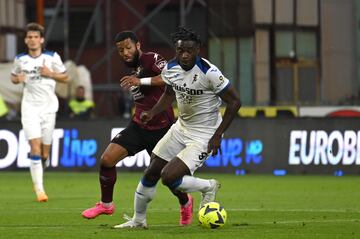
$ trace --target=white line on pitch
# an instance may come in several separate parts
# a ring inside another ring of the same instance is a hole
[[[274,221],[260,222],[250,223],[246,225],[248,226],[264,224],[293,224],[314,223],[329,223],[350,222],[359,222],[359,220],[357,219],[335,219],[333,220],[310,220],[282,221],[278,221],[274,222]],[[71,225],[67,226],[0,226],[0,229],[7,229],[12,228],[17,230],[22,229],[28,230],[35,229],[65,229],[69,230],[71,228],[78,229],[77,225]],[[149,228],[154,227],[179,227],[179,225],[175,224],[151,224],[150,223]],[[111,229],[111,227],[104,227],[104,229]],[[124,229],[115,229],[120,231]],[[94,224],[94,227],[99,228],[95,226]]]
[[[360,222],[360,220],[358,219],[334,219],[332,220],[303,220],[285,221],[281,221],[263,222],[262,223],[260,222],[259,224],[293,224],[310,223],[330,223],[347,222]]]
[[[294,212],[313,213],[311,212],[318,213],[360,213],[360,210],[356,209],[286,209],[264,208],[225,208],[227,212],[228,211],[250,212]],[[46,208],[46,212],[56,211],[69,212],[80,211],[84,210],[84,208]],[[157,208],[149,208],[148,211],[153,212],[160,212],[177,211],[180,209],[176,208],[165,208],[167,209],[161,208],[163,209]],[[20,210],[25,211],[41,211],[41,209],[27,208],[23,208]],[[130,210],[134,210],[131,208],[118,208],[118,210],[126,211]],[[12,210],[9,208],[7,208],[7,211]],[[19,210],[17,209],[13,208],[15,209],[13,210]]]

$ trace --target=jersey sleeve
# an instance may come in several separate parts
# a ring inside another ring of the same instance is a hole
[[[160,74],[162,71],[167,62],[163,57],[156,53],[154,55],[154,60],[152,66],[152,71],[156,73],[156,74]]]
[[[163,80],[167,85],[171,85],[171,82],[169,80],[169,71],[167,69],[167,63],[164,68],[163,68],[161,73],[161,77]]]
[[[52,66],[52,70],[58,73],[61,73],[66,72],[66,68],[62,61],[60,56],[55,52],[53,58]]]
[[[218,94],[225,89],[230,85],[230,81],[226,78],[218,68],[214,66],[212,66],[208,71],[206,74],[207,79],[209,80],[210,88],[217,94]]]
[[[19,58],[15,58],[13,64],[11,71],[11,74],[16,75],[20,73],[21,73],[22,69],[21,64],[21,60]]]

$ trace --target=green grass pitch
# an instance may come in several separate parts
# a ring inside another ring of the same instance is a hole
[[[147,221],[149,226],[149,230],[137,229],[112,229],[112,226],[124,222],[122,217],[124,213],[132,216],[134,191],[141,176],[141,173],[118,173],[118,178],[114,198],[117,208],[116,213],[112,216],[103,215],[93,220],[86,220],[81,217],[81,211],[93,205],[99,198],[98,173],[61,173],[45,172],[45,183],[49,199],[47,203],[36,203],[31,183],[29,172],[0,172],[0,238],[24,238],[28,239],[37,238],[70,238],[74,239],[87,238],[125,238],[129,239],[176,238],[186,239],[265,238],[273,239],[288,238],[360,238],[360,177],[356,176],[335,177],[331,176],[286,176],[282,177],[253,175],[238,176],[223,174],[199,174],[198,176],[206,178],[217,178],[222,184],[217,200],[225,207],[228,214],[227,224],[221,229],[206,229],[198,226],[196,214],[200,197],[199,193],[194,193],[195,201],[195,210],[193,224],[187,227],[178,227],[179,211],[178,202],[160,182],[157,188],[157,193],[149,208]]]

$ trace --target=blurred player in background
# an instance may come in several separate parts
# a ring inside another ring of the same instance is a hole
[[[85,98],[85,87],[80,85],[76,87],[75,97],[70,100],[68,104],[70,112],[69,117],[71,118],[85,120],[89,119],[93,117],[93,112],[95,105],[95,104],[92,100],[88,99]]]
[[[134,75],[138,77],[148,77],[143,79],[140,85],[130,87],[126,82],[127,76],[121,80],[121,86],[131,91],[135,104],[135,114],[127,127],[113,138],[111,142],[105,150],[101,157],[100,164],[100,173],[99,178],[101,190],[101,201],[94,206],[82,212],[83,217],[90,219],[102,214],[113,214],[115,210],[115,206],[113,202],[113,194],[115,182],[117,177],[116,164],[127,156],[131,156],[145,149],[150,154],[156,144],[166,133],[174,121],[174,116],[171,103],[145,124],[140,120],[140,116],[143,111],[150,110],[159,100],[165,89],[164,85],[155,87],[151,85],[160,85],[156,80],[152,81],[150,77],[158,75],[166,64],[166,60],[157,53],[149,52],[142,52],[140,43],[136,35],[130,31],[125,31],[117,34],[115,38],[115,43],[119,54],[124,64],[129,67],[134,69]],[[146,205],[142,201],[149,199],[138,193],[143,191],[148,187],[155,190],[155,186],[157,181],[152,178],[160,178],[160,174],[161,170],[167,162],[165,161],[159,162],[151,174],[146,173],[139,183],[135,195],[136,199],[135,204]],[[186,193],[178,192],[173,192],[178,198],[182,209],[180,224],[185,225],[191,223],[192,213],[192,197]]]
[[[166,84],[166,89],[160,100],[152,109],[141,114],[141,120],[145,123],[149,122],[161,112],[172,104],[176,98],[179,112],[179,117],[177,121],[157,144],[154,149],[151,163],[147,170],[150,174],[158,169],[154,166],[159,162],[168,162],[161,171],[161,179],[163,184],[173,191],[180,191],[188,193],[198,191],[202,193],[202,199],[200,207],[207,203],[215,200],[216,193],[220,185],[215,179],[206,180],[192,176],[197,168],[201,167],[210,154],[217,155],[220,146],[222,135],[231,123],[240,108],[240,101],[235,90],[230,84],[229,80],[225,77],[217,67],[199,56],[201,42],[199,36],[181,26],[178,31],[172,34],[172,39],[175,46],[175,59],[169,61],[162,71],[161,78]],[[115,226],[115,228],[124,228],[141,227],[146,224],[146,205],[136,206],[134,216],[128,222]],[[149,199],[143,203],[148,204],[153,197],[152,192],[148,187],[144,189],[138,189],[138,193]],[[126,83],[135,86],[145,79],[130,78]],[[226,108],[223,120],[219,111],[223,99],[226,104]]]
[[[44,162],[48,159],[52,138],[52,134],[55,126],[56,116],[59,105],[57,97],[55,94],[55,88],[56,82],[67,82],[68,78],[65,67],[60,57],[56,52],[43,50],[44,36],[44,27],[36,23],[29,23],[26,28],[25,43],[27,47],[27,52],[17,55],[15,59],[11,75],[11,81],[15,84],[21,83],[24,85],[23,94],[21,105],[21,117],[22,125],[26,138],[29,142],[31,150],[29,155],[30,161],[30,170],[34,188],[39,202],[44,202],[48,201],[48,197],[45,192],[43,184],[43,168],[42,161]]]

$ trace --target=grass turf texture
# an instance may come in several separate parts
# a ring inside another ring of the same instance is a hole
[[[114,198],[117,208],[116,213],[112,216],[103,215],[93,220],[86,220],[81,217],[81,211],[93,205],[99,198],[98,173],[65,173],[45,172],[45,183],[49,199],[47,203],[36,203],[28,172],[0,172],[0,238],[77,238],[122,238],[133,239],[144,238],[148,239],[157,238],[217,239],[232,238],[336,238],[360,238],[360,177],[356,176],[335,177],[331,176],[287,176],[283,177],[250,175],[240,176],[221,174],[203,174],[197,175],[206,178],[214,177],[223,184],[218,194],[218,200],[225,208],[228,214],[227,224],[223,228],[213,230],[200,227],[197,222],[197,210],[200,198],[199,193],[194,193],[195,201],[195,210],[193,224],[187,227],[178,227],[179,213],[178,202],[163,185],[159,184],[155,198],[150,205],[148,215],[149,230],[138,229],[132,230],[111,229],[113,225],[125,222],[122,218],[123,212],[132,215],[134,191],[141,176],[139,173],[118,173],[118,178]]]

